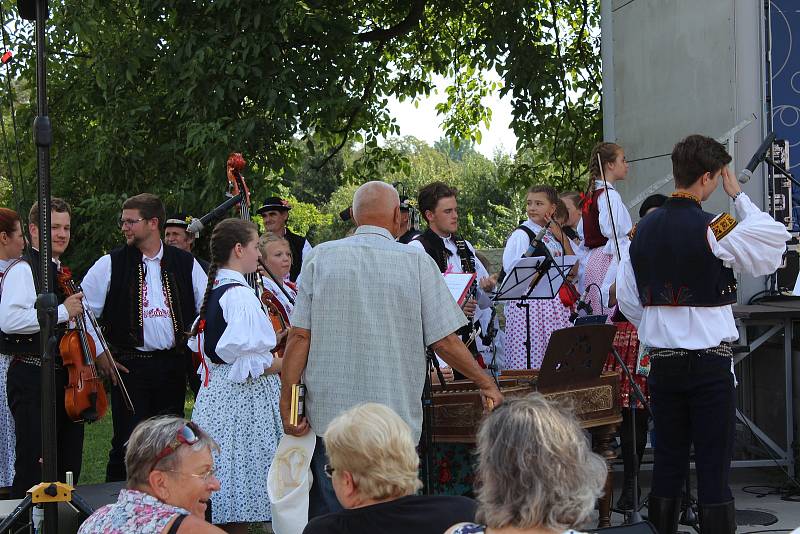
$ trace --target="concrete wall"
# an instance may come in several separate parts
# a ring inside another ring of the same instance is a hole
[[[734,154],[735,169],[741,169],[758,146],[766,130],[764,107],[765,75],[761,2],[754,0],[605,0],[602,10],[603,20],[603,78],[614,80],[604,93],[604,136],[622,145],[631,164],[629,178],[618,188],[626,202],[633,200],[650,186],[666,177],[671,171],[669,155],[676,141],[694,132],[718,138],[745,120],[751,119],[752,123],[736,134],[728,149]],[[753,178],[744,189],[758,205],[763,206],[765,195],[765,179]],[[707,211],[730,211],[731,207],[727,197],[721,189],[704,205]],[[740,283],[740,301],[764,287],[764,280],[742,279]],[[667,195],[674,188],[671,181],[658,189]],[[638,205],[633,205],[630,210],[635,217]]]

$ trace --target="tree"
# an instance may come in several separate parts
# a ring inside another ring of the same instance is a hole
[[[83,222],[76,225],[76,237],[83,245],[71,260],[79,269],[120,240],[108,227],[123,197],[147,190],[161,195],[170,209],[201,214],[223,200],[225,158],[233,150],[246,154],[252,183],[321,181],[305,192],[292,188],[298,199],[318,204],[325,194],[387,168],[404,169],[404,160],[378,146],[378,137],[399,132],[386,107],[386,97],[413,98],[431,93],[434,74],[450,76],[454,81],[440,110],[449,139],[478,140],[478,127],[492,116],[481,100],[498,85],[483,79],[483,72],[494,69],[503,77],[501,90],[514,96],[514,128],[522,146],[545,150],[564,175],[576,175],[600,126],[596,0],[462,0],[372,0],[329,2],[318,0],[181,0],[81,1],[51,0],[49,28],[49,88],[55,140],[53,151],[53,191],[76,204]],[[29,138],[34,110],[28,98],[35,81],[33,25],[12,18],[15,1],[0,0],[5,18],[4,43],[15,50],[17,58],[9,73],[17,83],[4,97],[18,103],[18,139],[22,140],[21,174],[30,180],[35,170],[35,153]],[[349,177],[338,171],[339,158],[353,142],[362,149]],[[33,190],[28,186],[21,194],[32,201]]]

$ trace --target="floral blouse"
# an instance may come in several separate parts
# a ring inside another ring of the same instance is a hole
[[[485,534],[487,526],[471,523],[465,523],[456,527],[453,534]],[[582,534],[582,533],[572,530],[568,530],[562,534]]]
[[[189,515],[190,512],[182,508],[167,504],[148,494],[136,490],[122,489],[116,503],[104,506],[93,513],[80,527],[78,534],[125,534],[129,533],[146,534],[161,534],[166,526],[177,515]]]

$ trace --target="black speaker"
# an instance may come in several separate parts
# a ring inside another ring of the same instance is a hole
[[[39,0],[17,0],[17,4],[19,13],[22,18],[27,20],[34,21],[36,20],[36,5]],[[44,0],[45,9],[47,14],[45,18],[49,18],[49,4],[48,0]]]

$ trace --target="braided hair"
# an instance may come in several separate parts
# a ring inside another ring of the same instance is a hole
[[[610,142],[600,142],[593,147],[588,167],[589,169],[589,181],[586,193],[586,199],[591,198],[595,190],[595,180],[600,179],[602,175],[600,165],[598,161],[598,154],[603,166],[614,162],[622,148],[620,145]]]
[[[208,273],[208,281],[199,313],[198,319],[195,323],[190,334],[192,336],[197,335],[201,323],[205,318],[208,299],[213,287],[216,276],[221,266],[227,263],[236,244],[246,244],[257,238],[258,234],[257,226],[253,222],[234,218],[228,218],[217,224],[212,232],[210,248],[211,254],[211,263]]]

